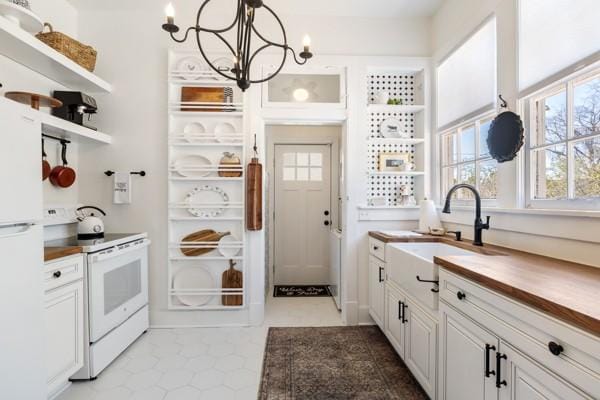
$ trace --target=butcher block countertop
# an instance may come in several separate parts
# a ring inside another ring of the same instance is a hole
[[[440,237],[425,235],[421,237],[404,238],[389,236],[380,232],[369,232],[370,236],[387,243],[398,242],[440,242],[476,252],[471,256],[456,256],[434,257],[435,263],[454,273],[495,291],[533,307],[600,337],[600,268],[580,264],[493,245],[473,246],[469,240],[458,242],[449,236]]]
[[[44,247],[44,261],[47,262],[55,260],[61,258],[81,253],[83,249],[79,246],[70,246],[66,247]]]

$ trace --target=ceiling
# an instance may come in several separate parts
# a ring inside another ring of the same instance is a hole
[[[266,4],[279,14],[312,16],[390,18],[427,17],[433,15],[444,0],[265,0]],[[125,0],[67,0],[76,7],[83,9],[108,9],[152,7],[156,4],[162,7],[170,0]],[[176,7],[182,0],[172,0]],[[229,7],[229,2],[224,0],[223,5]],[[196,0],[199,7],[203,0]],[[213,0],[217,2],[222,0]]]

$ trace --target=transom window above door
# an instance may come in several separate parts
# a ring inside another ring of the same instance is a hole
[[[322,153],[295,152],[293,153],[283,153],[283,181],[323,181],[323,157]]]
[[[497,162],[491,158],[487,144],[488,133],[494,114],[489,114],[476,120],[449,130],[441,134],[441,162],[442,192],[444,197],[451,187],[459,183],[465,183],[475,186],[483,199],[497,199],[497,179],[498,169]],[[473,200],[473,193],[461,190],[456,193],[458,199],[467,200]]]

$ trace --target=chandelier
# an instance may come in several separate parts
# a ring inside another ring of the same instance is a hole
[[[170,2],[166,9],[167,23],[162,25],[163,30],[167,31],[175,42],[182,43],[186,41],[190,32],[195,31],[197,45],[202,56],[211,69],[225,78],[236,81],[239,88],[243,91],[249,88],[251,84],[266,82],[276,76],[282,69],[286,61],[289,51],[298,65],[304,65],[313,55],[310,51],[310,36],[305,36],[303,42],[303,51],[298,54],[298,58],[295,51],[288,45],[286,31],[280,19],[271,8],[264,4],[262,0],[238,0],[236,14],[233,22],[228,26],[222,29],[211,29],[200,26],[200,20],[204,9],[211,0],[205,0],[198,10],[195,25],[187,28],[183,37],[179,39],[175,37],[175,33],[179,32],[180,28],[175,24],[175,10]],[[201,42],[201,32],[210,33],[227,47],[233,58],[233,68],[224,70],[215,66],[208,58]],[[252,64],[258,54],[271,47],[283,49],[283,54],[281,63],[273,73],[263,78],[253,79],[249,76]],[[267,39],[256,27],[254,23],[256,14],[261,8],[274,17],[282,32],[283,42],[279,43]],[[235,44],[230,44],[225,38],[223,34],[237,28]],[[252,54],[252,42],[255,38],[261,41],[256,50]]]

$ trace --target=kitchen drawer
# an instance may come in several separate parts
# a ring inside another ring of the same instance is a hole
[[[370,254],[379,259],[383,261],[385,261],[385,243],[372,237],[369,237],[369,250]]]
[[[83,278],[83,265],[84,267],[83,255],[80,254],[63,258],[56,261],[46,263],[44,269],[44,290],[48,291],[61,286],[78,280]]]
[[[549,369],[594,397],[600,399],[600,338],[509,298],[492,291],[474,282],[458,276],[440,268],[440,296],[443,301],[457,309],[484,327]],[[557,356],[550,352],[549,347],[551,341],[563,347],[563,351]]]

